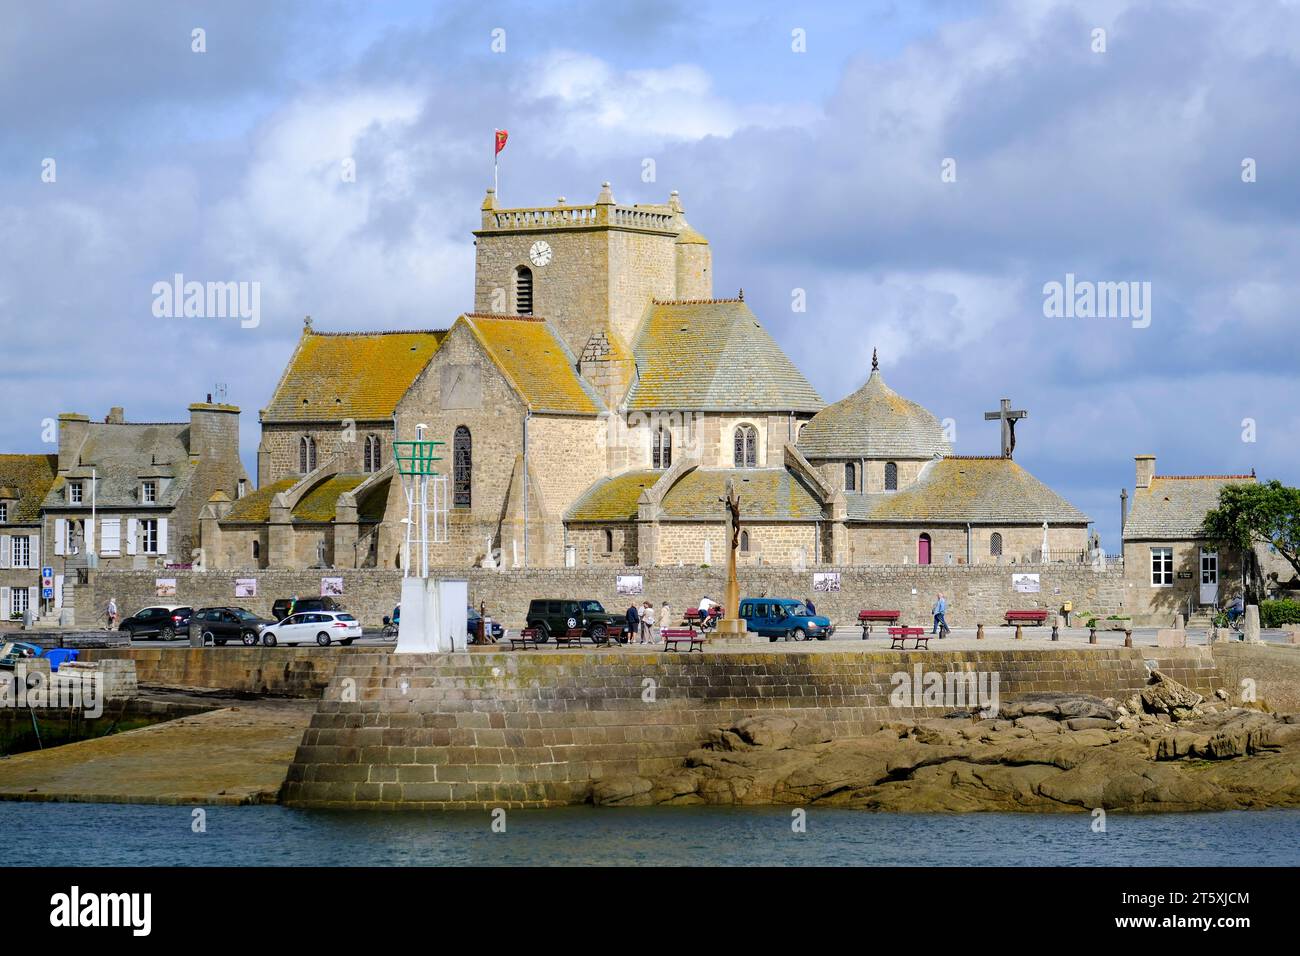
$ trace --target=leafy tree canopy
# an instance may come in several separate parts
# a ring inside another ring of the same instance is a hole
[[[1260,484],[1234,484],[1224,486],[1220,491],[1218,507],[1207,513],[1204,524],[1204,532],[1209,538],[1243,550],[1260,543],[1271,545],[1300,573],[1300,489],[1288,487],[1275,480]]]

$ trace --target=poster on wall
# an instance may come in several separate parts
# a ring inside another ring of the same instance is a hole
[[[841,577],[839,572],[815,572],[813,576],[813,590],[820,593],[837,592],[841,591]]]
[[[1012,582],[1014,590],[1023,593],[1036,593],[1041,591],[1040,575],[1036,573],[1021,573],[1012,575]]]
[[[168,597],[175,596],[177,592],[177,582],[175,578],[156,578],[155,583],[156,596],[161,597]]]
[[[249,598],[256,597],[257,593],[257,579],[253,578],[240,578],[235,580],[235,598]]]
[[[320,592],[321,596],[335,597],[342,596],[343,592],[343,577],[323,577],[321,580],[321,588]]]
[[[640,575],[616,575],[616,589],[618,594],[635,595],[643,594],[643,577]]]

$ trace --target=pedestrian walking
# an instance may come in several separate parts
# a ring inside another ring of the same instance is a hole
[[[112,630],[116,628],[118,616],[118,610],[115,599],[111,596],[107,603],[106,612],[107,629]]]
[[[934,626],[931,634],[939,633],[941,637],[946,636],[949,630],[945,616],[947,608],[947,604],[943,593],[939,593],[932,610],[934,621]]]
[[[669,602],[664,601],[661,606],[658,618],[660,629],[660,635],[661,639],[665,637],[665,633],[672,625],[672,616]]]
[[[653,629],[655,621],[655,615],[653,607],[647,600],[640,611],[640,644],[653,643],[654,637]]]

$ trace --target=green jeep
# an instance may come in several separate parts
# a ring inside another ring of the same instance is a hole
[[[530,602],[526,620],[527,626],[538,630],[538,643],[546,643],[552,635],[565,635],[570,628],[582,628],[584,634],[597,644],[605,644],[611,637],[626,644],[625,623],[622,615],[607,612],[598,600],[565,600],[537,599]]]

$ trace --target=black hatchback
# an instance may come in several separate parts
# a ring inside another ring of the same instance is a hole
[[[194,614],[194,622],[200,629],[204,644],[210,642],[217,646],[222,646],[231,641],[239,641],[248,646],[253,646],[258,644],[262,628],[275,622],[262,618],[243,608],[226,606],[222,607],[201,608]]]
[[[192,611],[191,607],[152,606],[141,609],[121,622],[118,629],[129,633],[132,639],[143,638],[155,638],[169,640],[187,632]]]

